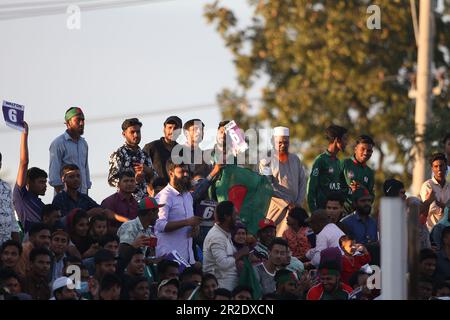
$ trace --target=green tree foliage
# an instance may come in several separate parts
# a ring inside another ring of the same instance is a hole
[[[256,127],[266,123],[273,125],[284,125],[291,128],[292,144],[303,142],[302,152],[307,163],[323,150],[326,143],[323,132],[325,127],[332,123],[347,127],[352,137],[361,134],[369,134],[375,138],[380,158],[377,162],[377,191],[386,177],[392,176],[393,168],[405,168],[395,174],[409,185],[411,178],[411,149],[414,139],[414,114],[415,100],[408,97],[415,71],[417,52],[409,0],[348,1],[324,0],[249,0],[248,3],[254,11],[250,25],[242,27],[233,11],[226,7],[226,1],[216,1],[205,6],[205,17],[216,29],[233,55],[238,76],[236,89],[225,88],[218,96],[224,117],[236,119],[243,127]],[[448,92],[445,87],[439,97],[433,98],[433,115],[427,140],[430,146],[438,147],[437,142],[450,127],[450,115],[448,101]],[[450,44],[450,25],[445,23],[440,15],[436,15],[436,28],[434,59],[436,67],[443,67],[446,73],[448,65],[439,47]],[[261,106],[256,114],[249,112],[249,92],[258,79],[266,79],[261,94]],[[368,29],[366,20],[372,15],[366,11],[370,4],[377,4],[381,10],[381,29]],[[352,153],[351,146],[347,152]]]

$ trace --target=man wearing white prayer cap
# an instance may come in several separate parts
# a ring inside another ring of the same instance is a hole
[[[274,149],[270,157],[262,159],[259,164],[260,173],[265,175],[270,176],[274,193],[267,213],[266,218],[272,220],[277,226],[276,236],[281,237],[287,228],[286,216],[289,209],[298,206],[302,206],[305,197],[307,178],[302,164],[298,156],[289,152],[289,128],[280,126],[273,129],[273,143]]]

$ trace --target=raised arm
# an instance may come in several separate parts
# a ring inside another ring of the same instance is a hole
[[[28,143],[28,126],[26,122],[24,120],[24,130],[21,135],[20,154],[20,159],[16,183],[19,188],[26,186],[27,172],[29,162]]]

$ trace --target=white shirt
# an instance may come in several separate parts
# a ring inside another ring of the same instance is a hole
[[[434,177],[424,182],[421,188],[420,195],[422,201],[425,201],[426,195],[431,188],[433,190],[437,201],[446,204],[450,199],[450,185],[447,181],[444,186],[445,187],[441,187],[441,186]],[[443,213],[443,209],[438,206],[434,200],[429,208],[427,220],[426,225],[430,232],[433,227],[442,217]]]
[[[317,236],[316,241],[316,247],[311,249],[306,253],[306,257],[311,260],[311,262],[314,266],[318,267],[320,263],[320,252],[325,249],[335,247],[339,248],[342,254],[342,250],[340,249],[339,240],[340,238],[345,235],[340,228],[333,223],[328,223]]]
[[[0,245],[4,242],[11,239],[11,233],[20,231],[15,215],[13,208],[13,204],[12,200],[11,189],[9,185],[4,181],[0,179]]]
[[[203,248],[203,273],[211,273],[216,276],[220,288],[225,288],[231,291],[238,285],[238,275],[234,255],[236,253],[236,249],[233,244],[231,234],[227,232],[215,224],[208,233],[205,238]]]

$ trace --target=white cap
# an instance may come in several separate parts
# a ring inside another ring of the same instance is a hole
[[[289,128],[285,127],[278,126],[273,129],[273,136],[289,136]]]
[[[66,277],[65,276],[57,278],[53,283],[52,288],[52,293],[57,290],[64,287],[71,285],[74,287],[74,283],[73,282],[70,278]]]

